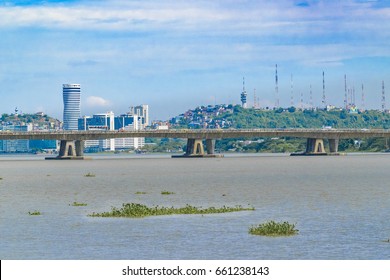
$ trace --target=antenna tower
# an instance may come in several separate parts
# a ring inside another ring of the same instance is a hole
[[[291,73],[291,95],[290,104],[292,108],[294,106],[294,102],[293,87],[293,76]]]
[[[364,111],[365,109],[365,99],[364,90],[364,86],[362,83],[362,87],[361,100],[362,104],[361,102],[361,110]]]
[[[348,98],[347,89],[347,85],[346,74],[344,75],[345,89],[344,104],[344,108],[347,109],[348,105]]]
[[[256,109],[257,108],[257,104],[256,101],[257,103],[256,94],[256,90],[254,87],[254,99],[252,100],[254,100],[253,104],[253,108]]]
[[[324,70],[322,74],[323,78],[323,89],[322,102],[323,108],[327,109],[326,108],[326,103],[325,88],[325,83],[324,74]]]
[[[314,109],[313,102],[312,87],[312,85],[310,85],[310,96],[309,99],[310,97],[309,101],[310,107],[312,109]]]
[[[304,107],[303,102],[303,93],[301,91],[301,93],[300,105],[302,112]]]
[[[275,78],[275,108],[279,108],[279,102],[278,87],[278,78],[277,65],[276,63]]]
[[[241,98],[242,106],[243,108],[247,108],[247,94],[245,88],[245,77],[243,77],[243,90],[241,94]]]
[[[385,100],[385,90],[384,81],[382,81],[382,105],[381,103],[382,107],[382,112],[384,112],[386,107]]]

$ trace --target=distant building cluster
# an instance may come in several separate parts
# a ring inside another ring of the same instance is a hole
[[[80,84],[63,84],[63,100],[64,104],[63,121],[63,130],[123,130],[128,131],[144,129],[149,124],[149,110],[148,105],[143,105],[132,107],[130,108],[130,112],[117,116],[112,112],[94,114],[93,116],[86,116],[80,117],[80,111],[81,89]],[[90,152],[105,151],[107,150],[112,151],[126,149],[137,149],[143,147],[145,142],[144,138],[119,138],[115,139],[87,140],[85,142],[85,149]]]
[[[81,88],[80,84],[62,84],[62,91],[64,108],[63,113],[63,123],[56,121],[51,121],[43,112],[39,112],[34,115],[26,115],[18,114],[17,107],[14,114],[8,115],[4,114],[8,121],[0,121],[0,131],[39,131],[58,130],[62,129],[67,130],[118,130],[129,131],[145,129],[149,124],[149,105],[142,105],[131,107],[129,112],[116,116],[111,112],[103,113],[80,117],[81,107]],[[58,141],[54,140],[0,140],[0,153],[29,152],[46,150],[52,152],[58,150]],[[145,139],[142,137],[137,138],[126,138],[95,140],[85,140],[85,150],[91,152],[108,150],[113,151],[117,150],[138,149],[143,147],[145,143]]]
[[[216,105],[214,106],[210,105],[208,106],[199,106],[193,110],[189,110],[184,113],[177,116],[171,119],[170,122],[171,126],[178,126],[182,125],[187,124],[189,128],[210,128],[208,129],[217,128],[227,128],[231,126],[231,122],[226,119],[221,119],[217,117],[224,113],[228,112],[233,113],[233,105]]]
[[[0,121],[0,131],[41,131],[58,130],[60,127],[60,122],[49,118],[45,117],[44,113],[40,112],[32,115],[30,114],[18,114],[18,110],[15,110],[15,114],[8,115],[4,114],[3,118],[8,120],[6,121]],[[0,140],[0,153],[32,152],[45,150],[48,151],[55,151],[57,148],[57,141],[53,140]]]
[[[85,116],[78,119],[78,130],[115,130],[128,131],[141,130],[148,126],[149,116],[149,112],[148,105],[139,105],[141,106],[132,107],[128,113],[115,116],[113,112],[109,112],[101,114],[95,114],[92,116]],[[91,140],[85,140],[85,148],[90,151],[99,151],[110,150],[110,151],[130,149],[138,149],[144,146],[145,140],[142,136],[137,138],[119,138],[113,139]]]

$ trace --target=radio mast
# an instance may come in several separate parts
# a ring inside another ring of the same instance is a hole
[[[279,108],[279,102],[278,87],[278,79],[277,64],[275,66],[275,108]]]
[[[385,90],[384,81],[382,81],[382,112],[385,112],[386,105],[385,102]]]
[[[327,109],[326,108],[327,105],[326,104],[325,87],[325,83],[324,74],[324,70],[322,74],[323,76],[323,89],[322,102],[323,108]]]

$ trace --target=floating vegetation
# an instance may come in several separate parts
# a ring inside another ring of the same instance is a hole
[[[164,195],[169,195],[176,194],[174,192],[164,191],[162,191],[161,194]]]
[[[72,206],[87,206],[87,203],[81,203],[74,201],[76,202],[74,202],[71,204],[68,205]]]
[[[147,192],[139,191],[138,190],[135,194],[139,195],[142,194],[147,194]]]
[[[298,230],[296,229],[294,224],[291,224],[287,222],[282,222],[278,223],[274,221],[271,221],[264,223],[257,226],[253,226],[249,228],[249,233],[254,235],[271,236],[277,237],[278,236],[289,236],[298,234]]]
[[[96,175],[92,173],[88,172],[88,173],[83,176],[85,177],[96,177]]]
[[[230,207],[224,206],[220,208],[210,207],[204,209],[200,207],[195,207],[187,204],[185,207],[178,208],[170,207],[157,206],[153,207],[149,207],[145,205],[134,203],[128,203],[123,205],[120,209],[113,207],[112,208],[111,212],[93,213],[88,216],[95,217],[120,217],[139,218],[149,216],[167,215],[182,214],[206,214],[223,213],[241,211],[246,211],[255,210],[253,207],[247,208],[240,206]]]
[[[36,210],[32,212],[28,212],[29,215],[32,216],[36,216],[41,215],[41,212],[40,211],[36,211]]]

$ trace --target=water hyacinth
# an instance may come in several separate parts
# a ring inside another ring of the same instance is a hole
[[[274,221],[270,221],[265,223],[264,223],[257,226],[253,226],[249,228],[249,233],[254,235],[271,236],[289,236],[298,234],[298,230],[296,229],[295,228],[295,224],[291,224],[287,222],[282,222],[278,223]]]
[[[161,191],[161,194],[164,195],[171,195],[176,193],[173,192],[165,191]]]
[[[220,208],[211,207],[203,209],[199,207],[192,206],[187,204],[185,207],[178,208],[170,207],[157,206],[151,207],[141,204],[133,203],[122,204],[123,207],[119,209],[114,207],[113,206],[111,212],[93,213],[88,216],[95,217],[120,217],[139,218],[149,216],[167,215],[182,214],[204,214],[223,213],[241,211],[245,211],[254,210],[254,207],[248,208],[243,208],[242,206],[230,207],[224,206]]]
[[[68,205],[72,206],[87,206],[87,203],[81,203],[74,201],[76,202],[74,202],[71,204]]]

